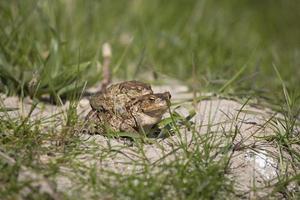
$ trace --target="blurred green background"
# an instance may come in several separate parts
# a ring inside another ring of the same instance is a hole
[[[110,42],[113,51],[112,64],[113,77],[120,79],[136,79],[143,80],[144,74],[154,76],[158,82],[165,78],[162,74],[178,79],[200,91],[219,91],[238,71],[242,72],[233,82],[221,91],[235,95],[242,95],[249,94],[267,98],[276,99],[276,94],[281,92],[281,84],[275,73],[273,65],[277,67],[287,86],[292,93],[298,94],[300,90],[300,23],[300,4],[298,0],[227,0],[223,1],[211,0],[174,0],[170,1],[164,0],[59,0],[0,0],[0,91],[9,94],[29,95],[39,97],[44,94],[67,96],[75,91],[80,91],[85,83],[90,86],[101,80],[101,47],[104,42]]]

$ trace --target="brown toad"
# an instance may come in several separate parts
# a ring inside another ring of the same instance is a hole
[[[129,81],[114,85],[110,87],[103,93],[92,98],[90,103],[93,110],[88,114],[87,119],[89,123],[89,132],[96,133],[104,133],[108,130],[126,132],[134,133],[141,132],[147,132],[160,121],[162,116],[167,110],[169,101],[171,97],[169,92],[153,94],[153,92],[150,85],[135,81]]]
[[[127,81],[115,84],[106,89],[102,92],[91,97],[90,102],[90,104],[93,110],[102,111],[112,111],[116,114],[118,115],[122,115],[125,111],[125,104],[135,98],[145,95],[149,94],[153,94],[153,92],[150,85],[142,82],[136,81],[132,80],[134,81]]]

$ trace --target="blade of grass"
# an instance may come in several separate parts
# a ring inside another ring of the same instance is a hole
[[[247,67],[247,65],[244,65],[236,74],[221,87],[218,91],[220,93],[224,92],[227,88],[229,86],[240,77]]]

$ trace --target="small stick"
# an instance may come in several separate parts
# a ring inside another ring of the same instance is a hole
[[[111,75],[110,66],[112,53],[110,44],[108,43],[104,43],[102,47],[103,65],[103,78],[101,82],[101,91],[104,91],[111,82]]]

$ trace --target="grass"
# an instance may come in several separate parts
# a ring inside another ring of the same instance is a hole
[[[95,199],[103,198],[142,199],[174,199],[174,196],[178,199],[210,199],[239,198],[248,194],[243,194],[233,188],[234,181],[228,177],[234,153],[243,149],[251,149],[251,146],[244,146],[236,140],[237,135],[241,133],[240,127],[243,122],[243,105],[239,113],[227,122],[215,124],[214,113],[208,109],[209,119],[208,124],[201,124],[202,131],[195,127],[188,117],[184,117],[175,112],[161,123],[168,127],[165,131],[172,130],[172,136],[168,141],[171,145],[171,151],[159,141],[152,141],[151,145],[138,140],[133,143],[133,147],[115,143],[116,138],[106,138],[107,143],[99,143],[96,137],[85,135],[75,135],[71,128],[76,122],[76,105],[66,109],[66,117],[62,120],[56,115],[50,116],[51,123],[48,118],[37,120],[30,120],[32,116],[28,115],[24,117],[19,116],[15,118],[3,117],[0,124],[1,132],[1,154],[6,155],[1,157],[1,184],[0,195],[5,199],[13,199],[24,193],[24,188],[30,188],[32,192],[23,198],[43,199],[48,198],[52,199],[56,196],[63,199],[80,199],[84,198]],[[297,127],[287,130],[282,128],[282,123],[293,123],[285,117],[279,121],[275,119],[266,122],[274,127],[274,135],[272,140],[280,150],[280,156],[275,158],[279,160],[281,164],[277,179],[270,185],[274,186],[272,193],[267,194],[276,198],[280,193],[284,197],[291,199],[298,199],[299,191],[290,189],[292,183],[298,185],[299,169],[299,156],[293,144],[299,145]],[[58,188],[65,186],[70,179],[73,185],[70,189],[56,193],[45,194],[30,184],[37,181],[34,176],[27,178],[26,182],[18,180],[24,168],[43,175],[44,181],[54,181],[58,184]],[[151,146],[155,147],[164,152],[161,158],[151,162],[145,152]],[[222,128],[228,122],[231,128],[227,130]],[[186,137],[187,132],[193,137],[190,141]],[[109,163],[115,160],[122,163],[118,164]],[[291,158],[293,163],[285,165]],[[59,130],[50,127],[61,126]],[[265,188],[256,188],[256,192]],[[111,164],[111,168],[104,167]],[[37,106],[32,106],[33,111]],[[270,141],[269,137],[264,139]],[[15,160],[12,164],[11,159]]]
[[[243,3],[237,1],[218,3],[214,1],[196,1],[190,0],[183,5],[181,1],[175,1],[171,5],[165,1],[141,1],[112,3],[106,0],[102,1],[77,1],[73,4],[59,0],[54,3],[47,1],[26,0],[21,2],[16,1],[10,3],[3,1],[0,6],[2,11],[0,24],[1,58],[0,62],[1,80],[1,90],[11,94],[17,93],[26,95],[32,94],[35,87],[39,87],[37,97],[46,94],[66,95],[73,91],[80,91],[82,85],[87,82],[89,87],[101,79],[100,52],[101,45],[106,41],[110,42],[113,48],[113,66],[114,76],[124,79],[142,78],[143,72],[154,73],[158,76],[163,73],[175,78],[183,80],[190,85],[194,84],[189,75],[194,61],[197,83],[202,86],[198,90],[213,90],[217,91],[235,74],[244,66],[248,66],[242,76],[222,92],[231,93],[240,93],[250,90],[258,96],[266,97],[275,96],[274,91],[280,91],[280,83],[277,79],[272,67],[275,63],[291,91],[299,91],[299,74],[297,69],[299,57],[299,41],[298,37],[300,30],[297,19],[300,8],[295,0],[279,1],[277,5],[270,1],[259,2],[247,1]],[[152,13],[160,13],[159,18]]]
[[[96,1],[65,1],[61,0],[51,1],[32,0],[16,1],[0,1],[0,92],[9,95],[18,95],[23,102],[29,97],[34,100],[28,112],[12,115],[16,108],[4,106],[0,96],[0,196],[4,199],[15,199],[19,197],[31,199],[162,199],[228,199],[246,197],[261,197],[260,192],[267,188],[254,187],[245,195],[233,186],[236,182],[229,177],[233,155],[239,151],[254,149],[236,140],[242,131],[240,128],[243,114],[247,112],[243,106],[237,116],[229,119],[230,129],[225,131],[225,123],[214,124],[214,113],[209,112],[210,120],[208,124],[201,124],[202,130],[197,129],[191,119],[195,113],[195,109],[191,111],[190,116],[185,117],[174,111],[174,105],[170,111],[171,117],[161,122],[165,135],[174,135],[166,139],[172,144],[166,148],[163,144],[163,140],[143,141],[136,139],[132,147],[115,143],[118,139],[110,138],[100,147],[96,137],[74,134],[73,128],[81,120],[75,110],[80,98],[86,88],[94,85],[102,79],[102,66],[101,47],[104,42],[110,42],[113,51],[112,66],[113,77],[117,79],[132,79],[145,80],[154,84],[168,83],[169,79],[178,79],[193,92],[212,92],[221,97],[233,98],[245,104],[267,107],[280,114],[272,117],[264,124],[272,127],[272,134],[257,139],[273,145],[278,149],[279,155],[273,159],[279,163],[277,177],[265,185],[269,187],[268,198],[300,199],[299,176],[300,165],[299,148],[300,74],[299,67],[300,27],[298,23],[300,7],[296,0],[261,1],[255,0],[209,1],[205,0],[199,1],[192,0],[180,1],[123,1],[113,2],[108,0]],[[35,111],[43,108],[45,98],[62,106],[67,99],[70,103],[68,108],[61,109],[61,113],[35,119]],[[148,159],[146,150],[152,146],[163,152],[162,157],[154,162]],[[68,178],[74,184],[69,190],[57,192],[49,183],[56,182],[59,188],[68,184]],[[51,192],[41,193],[41,188],[33,187],[38,176]],[[124,161],[119,165],[113,165],[118,171],[103,166],[111,164],[115,159]],[[211,97],[198,96],[193,99],[194,103]],[[31,175],[24,180],[20,180],[26,171]],[[193,137],[190,142],[184,133],[188,133]],[[63,176],[66,182],[61,182]],[[203,135],[203,129],[207,129]]]
[[[63,167],[68,168],[67,177],[71,176],[73,180],[78,186],[70,196],[66,195],[66,197],[79,199],[84,198],[87,191],[89,192],[89,198],[105,198],[106,195],[116,198],[141,199],[149,199],[165,197],[170,198],[175,194],[179,199],[188,198],[193,199],[200,196],[204,198],[221,198],[224,193],[230,193],[232,189],[231,181],[224,176],[225,162],[217,162],[210,158],[211,149],[215,148],[214,144],[209,136],[204,140],[196,137],[194,141],[200,140],[192,150],[188,150],[187,145],[182,137],[178,144],[174,143],[174,149],[170,154],[154,163],[149,162],[144,153],[144,143],[136,143],[136,148],[132,149],[125,146],[109,146],[99,149],[99,144],[92,141],[86,141],[85,146],[88,148],[83,148],[80,141],[70,137],[71,141],[57,147],[43,147],[42,142],[37,142],[34,136],[40,135],[42,141],[48,141],[50,133],[38,133],[33,133],[31,137],[37,145],[26,146],[33,143],[23,138],[20,145],[16,145],[15,141],[6,142],[2,141],[3,147],[6,152],[10,145],[15,144],[14,150],[16,153],[10,153],[19,165],[7,166],[15,170],[3,168],[2,172],[11,170],[15,173],[14,180],[8,177],[3,179],[4,187],[1,193],[2,197],[14,198],[18,191],[27,186],[17,181],[18,170],[20,165],[29,166],[48,177],[54,177],[59,174],[61,176],[61,171]],[[119,154],[129,156],[135,155],[139,159],[128,160],[128,165],[132,165],[139,168],[138,173],[133,171],[123,174],[118,173],[113,170],[103,169],[96,164],[103,159],[103,163],[107,157],[117,157]],[[57,156],[54,161],[46,164],[42,164],[39,156],[50,153],[57,154],[61,154],[61,156]],[[175,154],[179,150],[184,150],[184,155],[166,164],[163,160]],[[96,163],[94,164],[87,164],[88,160],[75,159],[77,155],[82,155],[92,157]],[[32,194],[37,194],[37,199],[42,197],[37,191]],[[15,140],[19,140],[19,136],[13,136]],[[202,151],[202,145],[207,149]],[[7,160],[4,159],[4,167]],[[16,188],[15,183],[20,185]],[[32,158],[27,162],[25,161],[29,158]],[[217,194],[214,189],[218,189]],[[38,166],[36,162],[40,163]]]

